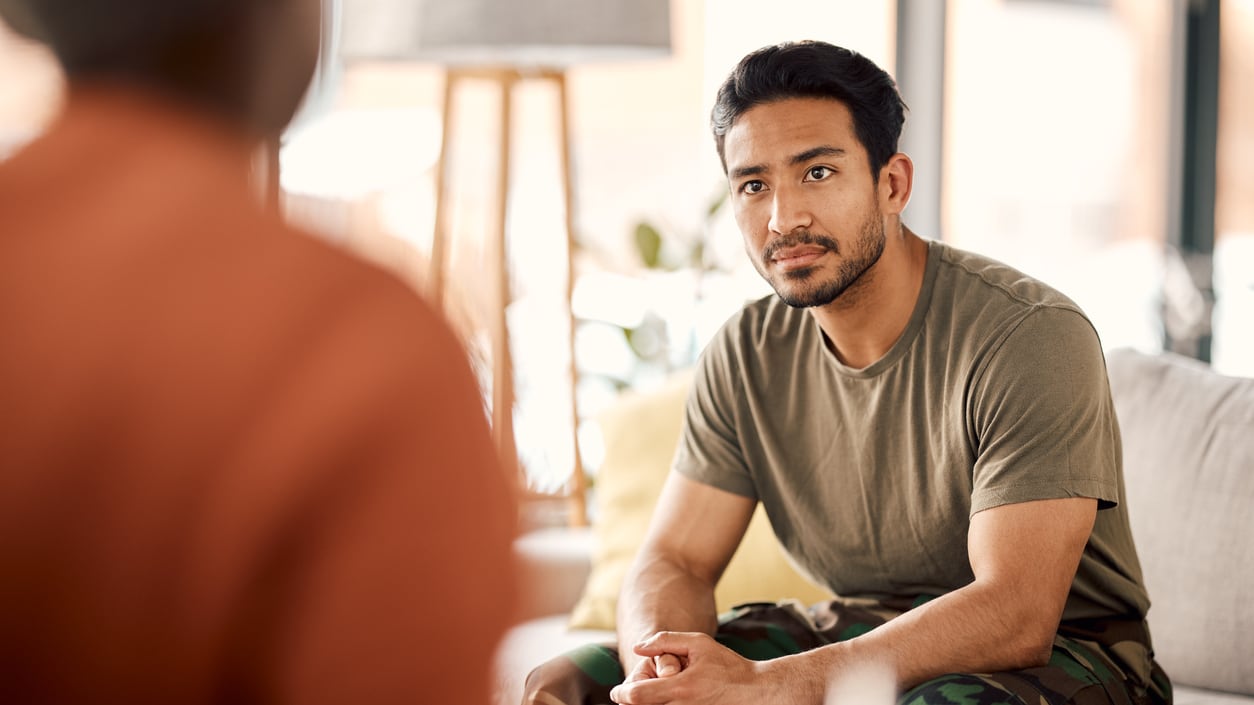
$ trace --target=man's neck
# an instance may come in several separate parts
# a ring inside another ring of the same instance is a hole
[[[928,246],[926,242],[898,223],[889,229],[884,251],[876,265],[835,301],[825,306],[809,309],[826,336],[828,347],[844,365],[858,369],[867,367],[882,358],[898,340],[908,325],[921,290],[926,267]]]

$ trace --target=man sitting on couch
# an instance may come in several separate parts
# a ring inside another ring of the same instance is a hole
[[[871,664],[891,669],[907,703],[1170,703],[1170,684],[1154,660],[1144,619],[1149,603],[1128,525],[1117,428],[1100,343],[1087,317],[1066,296],[1000,263],[918,237],[900,222],[912,186],[912,162],[896,150],[905,108],[891,78],[866,58],[830,44],[807,41],[764,48],[745,57],[719,91],[711,123],[747,251],[776,294],[750,304],[729,321],[704,352],[688,402],[682,439],[669,477],[619,602],[619,648],[589,647],[543,665],[528,679],[528,703],[822,703],[829,680]],[[760,500],[781,543],[801,566],[839,598],[804,611],[784,603],[744,605],[718,619],[712,592]],[[617,657],[624,670],[611,678],[602,671]]]

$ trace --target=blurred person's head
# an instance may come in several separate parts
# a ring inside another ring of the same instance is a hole
[[[896,151],[904,120],[905,106],[891,77],[869,59],[851,50],[818,41],[785,42],[757,50],[743,58],[720,87],[711,116],[711,125],[720,158],[727,169],[724,147],[726,134],[744,113],[755,106],[796,98],[817,98],[838,101],[847,108],[852,117],[855,135],[866,150],[873,180]]]
[[[0,0],[0,14],[16,30],[48,45],[61,62],[71,87],[95,83],[127,84],[159,92],[213,113],[257,135],[273,133],[286,125],[298,107],[315,68],[320,40],[320,0]]]

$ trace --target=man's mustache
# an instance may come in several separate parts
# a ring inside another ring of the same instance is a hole
[[[768,265],[780,250],[803,245],[815,245],[823,247],[839,254],[839,245],[835,239],[825,235],[819,235],[805,231],[799,231],[779,238],[769,243],[762,253],[762,261],[764,265]]]

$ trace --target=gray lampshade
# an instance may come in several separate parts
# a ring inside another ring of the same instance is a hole
[[[599,60],[618,60],[664,56],[670,52],[669,0],[345,0],[344,35],[345,58],[401,59],[424,60],[456,65],[497,65],[559,67]]]

